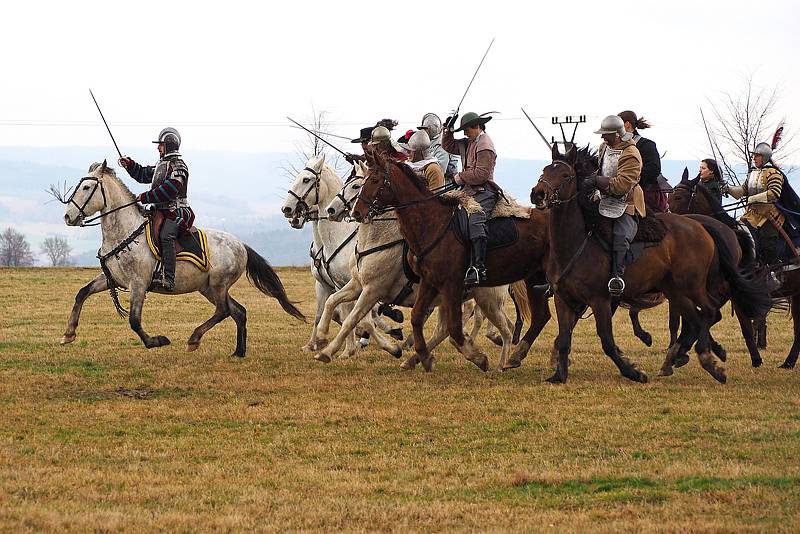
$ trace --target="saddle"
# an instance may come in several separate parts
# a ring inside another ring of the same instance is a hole
[[[486,222],[487,242],[487,250],[496,249],[512,245],[518,240],[519,236],[518,230],[514,221],[515,217],[492,217]],[[457,209],[454,216],[454,220],[455,235],[460,242],[466,244],[469,240],[469,232],[468,213],[466,209]]]
[[[666,224],[656,215],[649,215],[639,220],[638,225],[637,232],[625,257],[625,265],[626,267],[634,263],[641,255],[645,249],[658,245],[665,236],[667,232]],[[611,224],[601,224],[597,222],[594,227],[597,240],[606,251],[611,252],[612,228]]]
[[[193,226],[189,232],[180,232],[176,241],[176,260],[190,262],[204,272],[208,271],[210,267],[206,234]],[[145,230],[146,240],[151,252],[157,260],[161,262],[160,237],[160,232],[163,226],[165,217],[161,211],[156,210],[151,215]]]

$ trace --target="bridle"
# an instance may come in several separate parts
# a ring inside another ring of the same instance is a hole
[[[540,183],[545,185],[549,191],[551,197],[545,199],[545,203],[549,206],[556,206],[570,202],[577,196],[577,192],[567,199],[561,199],[560,196],[562,188],[571,182],[576,179],[576,173],[573,167],[567,163],[562,161],[555,161],[550,165],[553,166],[559,164],[566,165],[570,171],[570,175],[565,178],[558,186],[554,186],[544,178],[544,174],[541,175],[537,183]]]
[[[81,226],[89,226],[89,223],[100,217],[88,218],[90,217],[84,210],[93,197],[98,188],[100,189],[103,199],[103,207],[101,210],[101,218],[103,215],[102,210],[107,207],[107,201],[102,181],[99,178],[91,176],[87,176],[80,179],[80,180],[70,195],[63,203],[67,205],[71,204],[76,207],[82,218]],[[75,200],[75,196],[80,189],[82,184],[87,181],[93,181],[95,185],[81,206]]]
[[[309,167],[305,167],[303,170],[311,173],[314,175],[314,179],[303,194],[301,197],[292,190],[287,193],[297,199],[297,204],[295,208],[295,213],[306,221],[313,220],[314,216],[310,210],[309,205],[306,200],[313,190],[315,194],[315,199],[312,205],[315,205],[319,203],[320,196],[319,195],[321,171],[318,172]]]
[[[343,213],[349,215],[352,210],[352,203],[358,200],[358,195],[355,195],[348,200],[343,193],[348,187],[353,182],[359,179],[363,179],[366,180],[366,177],[356,175],[344,183],[343,187],[339,190],[335,196],[337,198],[341,201],[344,207]],[[363,183],[361,187],[363,188]]]

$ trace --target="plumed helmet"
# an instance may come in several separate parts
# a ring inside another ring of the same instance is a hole
[[[408,143],[409,148],[414,151],[424,151],[430,148],[431,144],[431,140],[429,134],[424,130],[419,130],[412,135],[409,140]]]
[[[763,142],[758,144],[757,144],[753,151],[753,154],[758,154],[762,156],[763,160],[763,164],[770,162],[772,157],[773,151],[769,143]]]
[[[438,137],[442,130],[442,122],[438,115],[434,113],[426,113],[423,117],[421,126],[418,126],[417,130],[427,130],[428,134],[430,138],[434,138]]]
[[[158,136],[157,140],[152,142],[157,144],[164,143],[167,153],[178,151],[181,143],[181,137],[178,131],[175,128],[167,127],[162,129]]]
[[[372,130],[371,135],[370,145],[375,145],[385,141],[391,141],[390,133],[389,129],[384,126],[377,126]]]
[[[602,134],[600,135],[617,133],[624,142],[633,138],[631,133],[625,131],[624,120],[616,115],[608,115],[601,122],[600,128],[593,133],[598,134]]]

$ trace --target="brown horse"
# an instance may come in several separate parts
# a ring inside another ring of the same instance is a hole
[[[449,335],[459,351],[470,361],[484,371],[488,370],[488,361],[485,355],[463,335],[462,320],[462,299],[465,289],[463,281],[468,261],[468,250],[456,229],[455,218],[459,205],[456,199],[445,199],[431,193],[424,182],[407,165],[386,159],[378,153],[368,153],[369,173],[351,211],[352,217],[360,222],[368,221],[378,214],[388,209],[396,209],[400,229],[410,248],[409,259],[414,271],[419,274],[421,280],[411,319],[414,336],[415,355],[406,362],[410,368],[419,360],[427,372],[432,369],[432,361],[422,332],[427,312],[437,296],[441,296]],[[488,286],[504,285],[520,280],[525,281],[533,321],[509,361],[519,363],[527,354],[532,344],[550,317],[548,303],[541,286],[545,280],[541,267],[547,252],[546,236],[540,231],[546,216],[532,209],[530,219],[513,219],[519,237],[514,243],[491,251],[487,258]]]
[[[690,181],[686,170],[681,181],[674,189],[669,199],[670,210],[676,213],[701,213],[711,216],[733,228],[737,228],[737,222],[727,212],[713,194],[696,179]],[[794,367],[800,353],[800,269],[783,273],[781,287],[772,293],[773,297],[790,298],[794,337],[793,344],[785,360],[779,367],[789,369]],[[757,340],[753,340],[752,331],[737,314],[748,349],[754,366],[761,362],[758,348],[766,348],[766,317],[755,319],[751,325],[756,328]],[[737,235],[744,251],[748,252],[748,257],[754,261],[755,252],[751,236],[745,231],[737,229]]]
[[[583,180],[597,171],[597,159],[587,148],[578,151],[574,147],[562,156],[554,145],[552,163],[544,168],[542,175],[532,191],[530,200],[539,207],[549,207],[550,250],[546,272],[555,292],[559,329],[558,342],[559,362],[555,373],[548,381],[563,384],[568,378],[568,357],[571,347],[572,332],[582,310],[587,306],[592,309],[604,352],[613,360],[624,377],[646,383],[647,377],[619,349],[614,340],[612,326],[613,302],[606,286],[611,272],[607,245],[596,235],[609,234],[610,221],[586,219],[588,190],[583,189]],[[728,245],[716,230],[689,218],[670,214],[657,215],[656,225],[663,225],[663,238],[652,246],[645,248],[638,260],[629,267],[625,275],[626,287],[622,302],[659,292],[664,294],[682,319],[682,331],[668,352],[661,374],[670,374],[674,356],[686,353],[694,344],[702,367],[717,380],[724,383],[727,379],[724,370],[710,351],[709,329],[719,314],[720,292],[723,285],[728,287],[733,300],[750,319],[764,313],[771,307],[771,299],[756,279],[746,277],[739,269]]]

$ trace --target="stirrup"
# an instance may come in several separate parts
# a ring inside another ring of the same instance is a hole
[[[608,290],[611,295],[615,297],[621,296],[624,291],[625,287],[625,283],[623,279],[617,276],[615,276],[609,280],[608,285]]]
[[[480,274],[478,268],[475,266],[471,266],[467,269],[464,280],[465,285],[470,286],[475,286],[479,284],[480,280]]]

